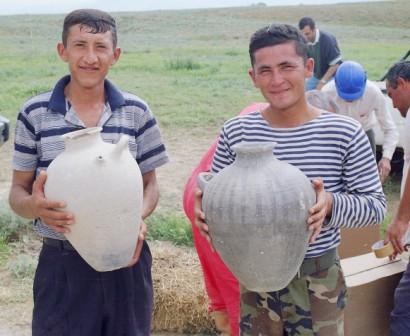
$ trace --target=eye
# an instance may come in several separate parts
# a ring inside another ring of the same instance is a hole
[[[259,74],[264,75],[266,75],[270,73],[270,69],[266,68],[263,68],[259,70]]]
[[[281,68],[281,69],[286,71],[287,70],[292,70],[296,67],[295,66],[288,64],[284,64],[286,65],[282,65]]]

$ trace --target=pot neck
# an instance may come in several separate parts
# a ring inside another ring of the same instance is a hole
[[[102,141],[101,137],[101,133],[102,127],[91,127],[93,128],[88,128],[68,133],[63,136],[66,148],[70,150],[75,150],[87,148],[94,146]]]
[[[244,167],[254,167],[257,165],[263,164],[274,159],[273,152],[276,143],[240,143],[232,147],[236,154],[235,164]]]

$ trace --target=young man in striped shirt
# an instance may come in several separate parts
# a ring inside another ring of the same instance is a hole
[[[145,239],[146,227],[143,221],[154,209],[159,197],[155,169],[168,161],[157,123],[148,106],[136,96],[121,91],[106,79],[109,69],[119,59],[121,51],[117,46],[116,24],[114,19],[106,13],[98,10],[76,10],[67,15],[64,21],[62,40],[57,47],[60,58],[69,65],[70,75],[62,78],[51,91],[29,99],[24,105],[18,116],[16,127],[15,146],[13,161],[13,180],[9,198],[11,206],[18,215],[34,220],[34,229],[44,240],[34,281],[34,304],[32,330],[33,336],[56,335],[78,336],[149,335],[153,303],[151,271],[151,255]],[[109,272],[97,272],[88,265],[63,236],[75,222],[74,215],[65,211],[63,200],[46,199],[43,191],[46,178],[45,169],[65,147],[61,135],[71,131],[95,126],[101,126],[103,141],[116,143],[123,134],[129,136],[129,148],[139,165],[143,178],[144,192],[141,230],[133,259],[128,267]]]
[[[336,249],[340,242],[340,227],[360,227],[382,222],[385,214],[386,204],[379,178],[376,163],[368,140],[359,123],[352,119],[315,108],[307,103],[304,92],[304,82],[313,72],[313,60],[308,58],[306,41],[296,28],[288,25],[272,25],[257,31],[251,38],[249,49],[252,66],[249,73],[255,86],[259,89],[269,104],[267,108],[226,122],[222,129],[213,162],[212,172],[216,173],[236,160],[231,146],[240,142],[277,142],[273,152],[276,157],[301,169],[312,182],[317,194],[317,203],[309,210],[308,227],[311,232],[310,244],[299,272],[286,288],[274,292],[255,293],[241,286],[241,312],[240,329],[242,335],[343,335],[343,313],[346,301],[346,288]],[[197,201],[196,214],[196,224],[205,236],[209,233],[204,221],[205,217]]]

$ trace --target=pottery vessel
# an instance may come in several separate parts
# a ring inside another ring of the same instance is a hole
[[[70,242],[85,261],[97,271],[109,271],[124,267],[131,261],[137,243],[141,220],[143,193],[142,177],[137,163],[129,151],[127,136],[122,136],[117,144],[108,143],[103,141],[100,134],[101,128],[95,127],[68,133],[63,136],[65,143],[65,150],[54,159],[47,169],[47,178],[44,191],[47,199],[65,201],[67,205],[65,210],[74,213],[76,223],[70,226],[70,232],[65,235]]]
[[[198,181],[200,188],[204,190],[202,204],[213,245],[231,271],[248,290],[263,292],[279,290],[287,286],[299,270],[308,247],[309,233],[307,226],[308,210],[315,204],[316,196],[310,181],[298,168],[275,158],[273,154],[274,143],[239,143],[232,147],[236,154],[236,159],[233,164],[225,168],[215,175],[207,173],[200,174]]]

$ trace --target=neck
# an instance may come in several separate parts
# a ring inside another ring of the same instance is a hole
[[[91,88],[90,89],[78,86],[75,82],[70,82],[65,88],[65,95],[69,101],[73,104],[89,105],[93,105],[105,102],[105,97],[104,82],[102,82],[100,86]]]
[[[279,109],[275,108],[271,105],[262,111],[262,115],[265,120],[273,127],[282,128],[288,128],[297,127],[302,125],[314,119],[320,115],[320,111],[318,109],[308,105],[304,99],[302,102],[290,108],[283,109]]]

